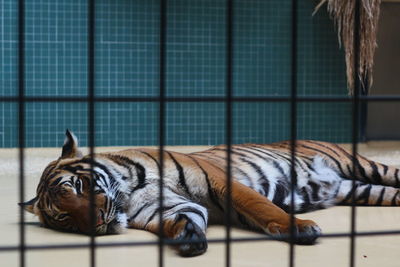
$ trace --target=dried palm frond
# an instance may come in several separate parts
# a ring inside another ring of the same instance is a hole
[[[360,27],[359,31],[360,49],[359,60],[360,58],[358,74],[361,81],[367,83],[362,86],[367,90],[369,89],[372,83],[372,69],[375,49],[377,45],[376,39],[377,31],[377,26],[379,17],[381,0],[360,0]],[[321,0],[317,6],[314,13],[324,4],[327,3],[327,8],[328,12],[333,19],[338,33],[339,44],[344,46],[346,65],[347,84],[350,94],[352,94],[354,90],[354,43],[353,39],[354,33],[354,24],[355,4],[356,0]]]

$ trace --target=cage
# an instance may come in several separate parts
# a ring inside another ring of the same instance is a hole
[[[396,128],[380,131],[382,124],[396,127],[396,102],[400,99],[393,91],[396,86],[396,65],[398,37],[394,34],[399,10],[398,3],[382,3],[381,24],[386,26],[379,32],[378,41],[376,79],[369,94],[365,93],[364,81],[355,73],[354,95],[348,95],[344,52],[338,44],[332,21],[324,9],[312,15],[317,1],[304,0],[145,0],[119,1],[1,0],[1,57],[0,82],[1,132],[1,194],[5,206],[1,212],[0,262],[6,266],[111,266],[124,266],[133,264],[139,266],[303,266],[398,266],[397,250],[400,244],[398,223],[400,218],[398,207],[335,207],[298,216],[316,220],[323,230],[319,243],[314,246],[298,246],[291,242],[278,242],[265,235],[232,227],[228,214],[226,225],[210,225],[207,231],[208,249],[204,255],[192,258],[181,258],[170,248],[171,240],[131,228],[121,235],[89,236],[60,232],[41,227],[36,217],[26,214],[17,204],[33,196],[42,171],[46,165],[60,155],[66,129],[72,129],[87,153],[113,151],[129,147],[154,147],[158,149],[185,152],[199,151],[221,143],[227,145],[227,191],[231,190],[231,145],[242,143],[266,143],[289,140],[291,144],[291,163],[295,161],[297,139],[312,139],[337,143],[351,150],[390,165],[400,165]],[[355,11],[354,52],[361,50],[358,35],[360,13]],[[232,199],[228,196],[225,204],[229,211]],[[356,7],[360,7],[362,1],[355,0]],[[359,68],[356,55],[354,70]]]

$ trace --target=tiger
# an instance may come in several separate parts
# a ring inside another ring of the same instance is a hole
[[[191,153],[181,153],[163,150],[162,157],[159,149],[135,148],[115,152],[99,153],[83,156],[78,146],[78,138],[68,129],[60,157],[45,168],[40,179],[35,198],[20,204],[25,210],[37,215],[42,226],[63,231],[99,235],[123,233],[127,228],[142,229],[162,236],[176,242],[173,246],[181,256],[197,256],[207,251],[206,228],[210,224],[231,222],[234,226],[264,233],[274,239],[281,239],[299,244],[314,244],[322,234],[320,227],[313,220],[305,220],[292,216],[291,212],[302,213],[337,205],[400,206],[400,188],[399,169],[369,160],[359,154],[355,156],[340,146],[327,142],[307,140],[296,140],[295,155],[292,159],[292,143],[288,141],[269,144],[230,145],[230,175],[227,174],[227,145],[219,145],[203,151]],[[161,157],[163,167],[162,186],[162,203],[160,207],[160,179]],[[229,192],[231,201],[230,206],[225,204]],[[292,185],[293,170],[296,182]],[[232,179],[228,188],[228,175]]]

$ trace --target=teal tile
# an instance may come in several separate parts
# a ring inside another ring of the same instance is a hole
[[[159,0],[112,1],[98,0],[96,5],[95,66],[95,95],[100,96],[157,96],[159,92]],[[87,96],[87,4],[85,0],[26,0],[26,96]],[[225,96],[226,42],[225,0],[168,0],[168,9],[166,94],[171,97]],[[233,91],[235,96],[251,97],[291,95],[291,0],[286,0],[234,0]],[[326,11],[320,10],[315,16],[311,16],[314,6],[313,1],[299,1],[298,20],[298,94],[303,95],[345,96],[347,92],[343,51],[338,48],[336,33]],[[96,145],[157,145],[159,130],[158,121],[159,112],[157,103],[96,103]],[[166,113],[166,143],[170,145],[207,145],[225,143],[225,103],[205,103],[168,103]],[[83,103],[27,103],[26,108],[26,145],[33,147],[61,146],[66,128],[74,130],[80,137],[83,145],[87,144],[88,130],[87,105]],[[264,143],[290,138],[290,104],[268,102],[264,103],[234,103],[233,108],[233,138],[236,143],[251,142]],[[351,141],[351,106],[345,103],[327,104],[310,102],[298,104],[298,137],[303,138],[342,142]],[[0,11],[1,18],[0,69],[0,96],[16,96],[18,91],[17,1],[3,0]],[[17,103],[0,102],[0,142],[3,147],[14,147],[18,145]]]

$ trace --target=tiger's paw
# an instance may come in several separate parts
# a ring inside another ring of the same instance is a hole
[[[291,239],[295,244],[306,245],[311,245],[315,243],[317,238],[321,235],[321,230],[318,225],[314,222],[310,220],[305,220],[295,219],[295,226],[294,231],[291,238],[290,233],[290,225],[284,225],[274,222],[269,223],[267,226],[266,232],[276,239],[285,241],[290,242]]]
[[[314,221],[310,220],[300,220],[298,218],[296,223],[299,230],[299,234],[296,239],[296,243],[298,244],[305,245],[311,245],[315,243],[317,238],[321,236],[322,232],[320,228]]]
[[[190,257],[200,255],[206,251],[208,247],[206,237],[201,228],[195,224],[190,221],[188,221],[180,233],[175,239],[175,240],[180,242],[177,246],[178,253],[182,256],[186,257]]]

